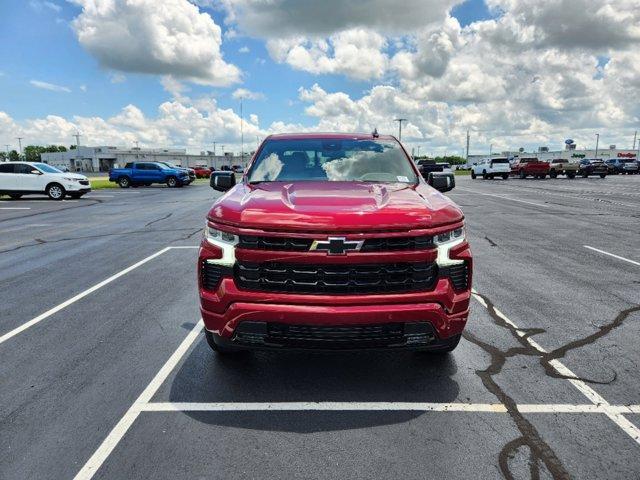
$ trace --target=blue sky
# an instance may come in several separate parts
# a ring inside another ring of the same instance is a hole
[[[118,83],[118,72],[105,70],[80,45],[70,23],[81,12],[81,8],[62,0],[52,0],[48,2],[17,0],[4,0],[0,5],[0,15],[4,20],[0,35],[0,42],[11,47],[0,49],[0,64],[3,75],[0,79],[0,109],[9,112],[13,118],[20,120],[53,114],[68,117],[76,115],[106,117],[117,114],[121,108],[131,103],[139,107],[146,115],[153,116],[159,104],[170,97],[158,80],[158,76],[132,73],[119,73],[126,78]],[[246,111],[258,114],[265,123],[280,120],[293,123],[312,124],[314,120],[304,115],[304,107],[297,99],[297,89],[319,83],[328,91],[341,91],[358,97],[371,86],[370,82],[350,79],[340,75],[316,75],[293,69],[286,65],[274,62],[270,57],[263,42],[246,36],[239,36],[225,41],[223,48],[225,60],[238,66],[244,73],[243,88],[264,93],[266,100],[246,101]],[[476,20],[490,17],[483,0],[469,0],[456,7],[452,13],[464,26]],[[190,94],[195,96],[213,93],[223,108],[238,108],[238,101],[230,97],[237,86],[226,88],[212,88],[190,84]],[[34,87],[29,82],[33,79],[69,88],[72,92],[63,94]],[[223,12],[209,8],[202,8],[225,30]],[[242,47],[247,47],[250,53],[239,53]]]
[[[69,143],[69,132],[80,130],[94,143],[127,143],[139,139],[144,144],[205,148],[211,137],[235,146],[239,139],[239,87],[257,94],[258,99],[244,98],[245,120],[253,113],[258,118],[244,130],[248,136],[263,136],[272,131],[298,129],[394,129],[394,115],[410,118],[405,140],[428,151],[459,151],[468,127],[478,144],[503,146],[561,143],[565,134],[586,142],[594,128],[610,128],[610,143],[627,137],[639,115],[638,108],[622,104],[613,97],[637,84],[637,71],[622,73],[622,66],[637,57],[637,37],[626,23],[618,25],[599,8],[600,0],[576,0],[585,4],[563,19],[557,2],[543,2],[532,12],[524,0],[491,0],[491,12],[484,0],[407,0],[402,12],[392,0],[366,0],[373,14],[346,7],[337,0],[328,0],[326,18],[305,18],[305,6],[310,0],[276,0],[268,5],[254,0],[193,0],[142,1],[146,10],[129,9],[125,0],[113,0],[118,10],[111,16],[91,11],[92,5],[105,6],[104,0],[5,0],[0,3],[0,45],[0,142],[11,142],[16,135],[28,136],[31,143]],[[153,46],[155,29],[168,26],[187,29],[186,50],[151,66],[135,68],[153,55],[144,51],[146,41],[155,52],[163,50],[163,44]],[[137,31],[135,18],[126,34],[144,47],[133,53],[109,33],[127,15],[137,15],[145,27]],[[637,16],[632,0],[614,0],[613,7]],[[218,67],[239,72],[237,81],[225,85],[224,75],[214,72]],[[109,56],[109,43],[133,59],[125,63]],[[583,31],[590,20],[600,27],[597,42]],[[154,24],[154,9],[164,9],[166,24]],[[179,87],[178,95],[164,84],[169,75]],[[81,36],[98,25],[98,37],[89,40]],[[215,52],[207,57],[198,56],[203,45]],[[200,22],[191,32],[184,19]],[[601,31],[605,20],[611,23],[610,31]],[[210,69],[199,69],[198,62],[210,63]],[[499,108],[508,108],[504,115],[495,115]],[[558,26],[548,22],[548,18],[558,18]],[[567,118],[569,111],[584,113]],[[574,22],[583,29],[571,31]]]

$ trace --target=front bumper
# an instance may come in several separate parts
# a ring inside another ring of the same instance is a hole
[[[201,313],[206,329],[227,345],[249,348],[298,348],[289,342],[278,344],[269,333],[273,325],[289,326],[298,330],[303,327],[369,327],[387,325],[402,325],[404,339],[387,342],[383,347],[400,348],[423,348],[436,349],[449,339],[459,336],[465,327],[469,312],[472,263],[469,246],[466,242],[451,250],[450,255],[457,260],[466,262],[468,267],[468,287],[462,291],[457,290],[449,277],[439,277],[432,288],[427,291],[385,294],[329,295],[284,293],[243,290],[235,282],[231,265],[215,290],[203,289],[202,264],[209,258],[221,258],[218,252],[205,241],[200,248],[199,259],[199,288]],[[411,337],[413,331],[421,335],[422,343]],[[323,348],[311,339],[311,348]],[[358,348],[352,346],[345,343],[345,349]],[[363,348],[371,347],[364,341]],[[255,334],[252,338],[245,330]]]
[[[91,187],[87,185],[83,185],[78,182],[69,182],[65,181],[63,185],[66,191],[70,193],[87,193],[91,192]]]

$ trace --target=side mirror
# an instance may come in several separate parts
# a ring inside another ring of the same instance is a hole
[[[227,191],[236,185],[236,180],[234,172],[222,171],[215,171],[211,173],[210,182],[210,186],[215,190],[223,192]]]
[[[35,169],[34,169],[30,171],[30,174],[37,175],[42,175],[42,174],[39,170]]]
[[[455,178],[454,174],[444,174],[431,172],[428,176],[427,181],[428,184],[440,192],[444,192],[452,190],[455,186]]]

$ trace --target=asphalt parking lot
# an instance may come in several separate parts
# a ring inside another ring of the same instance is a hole
[[[0,203],[0,478],[168,478],[630,478],[640,478],[640,189],[640,177],[618,176],[609,178],[485,181],[461,177],[450,195],[464,210],[475,261],[474,286],[476,294],[464,339],[454,353],[439,359],[416,353],[351,353],[337,354],[259,353],[221,359],[214,356],[201,334],[196,286],[196,248],[214,192],[204,184],[181,189],[151,188],[96,191],[77,201],[54,202],[35,198]]]

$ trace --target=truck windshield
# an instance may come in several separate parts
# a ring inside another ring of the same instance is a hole
[[[509,163],[508,159],[506,158],[495,158],[490,161],[494,164],[500,164]]]
[[[329,139],[315,138],[317,139],[281,139],[267,140],[248,174],[249,183],[279,181],[356,181],[417,183],[418,179],[409,159],[396,141],[389,140]]]

